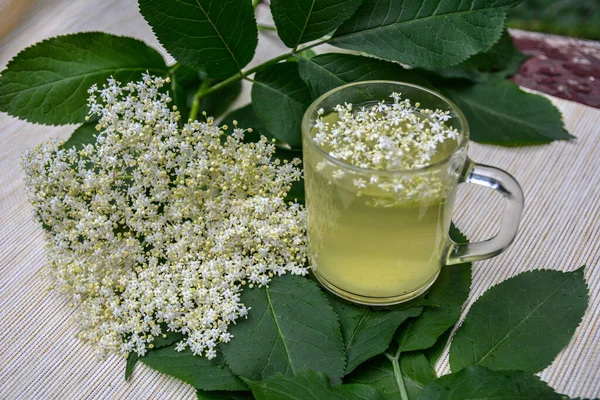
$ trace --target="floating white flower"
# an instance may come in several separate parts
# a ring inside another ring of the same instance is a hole
[[[418,103],[412,105],[409,99],[402,99],[401,93],[392,93],[393,104],[389,105],[382,101],[374,105],[355,110],[350,102],[335,106],[333,110],[337,115],[337,119],[334,123],[327,122],[329,118],[321,108],[314,126],[315,130],[314,141],[333,157],[362,168],[382,170],[415,169],[426,166],[436,152],[438,144],[448,139],[455,140],[458,136],[457,131],[446,126],[446,122],[451,119],[448,111],[421,109]]]
[[[37,215],[48,230],[49,273],[57,290],[71,295],[78,307],[79,337],[95,345],[100,354],[115,351],[125,354],[133,350],[142,356],[154,338],[169,331],[180,332],[185,336],[176,349],[190,348],[195,354],[213,358],[218,343],[231,341],[228,326],[249,311],[240,301],[241,286],[264,286],[273,276],[287,273],[306,274],[305,212],[301,206],[284,200],[292,182],[301,178],[300,159],[289,162],[270,162],[276,148],[263,137],[258,143],[243,143],[244,131],[235,124],[232,135],[227,135],[208,117],[205,122],[190,122],[178,129],[179,113],[169,108],[170,97],[160,89],[168,80],[144,74],[143,80],[122,85],[113,79],[101,88],[90,88],[90,108],[99,116],[97,141],[78,151],[64,148],[56,141],[30,150],[24,159],[27,186]]]

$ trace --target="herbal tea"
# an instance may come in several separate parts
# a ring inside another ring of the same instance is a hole
[[[449,177],[445,168],[399,176],[389,173],[388,169],[420,168],[451,156],[458,144],[452,137],[444,137],[433,146],[424,137],[418,138],[414,128],[424,130],[439,122],[419,112],[412,112],[410,120],[389,121],[381,127],[375,127],[372,122],[384,119],[381,104],[354,107],[358,112],[342,107],[327,115],[321,112],[311,136],[319,146],[305,146],[304,154],[309,246],[312,265],[317,276],[328,288],[360,303],[362,298],[401,298],[404,293],[413,297],[416,291],[425,290],[438,275],[445,252],[454,199],[457,177]],[[408,147],[405,142],[389,139],[395,131],[400,135],[411,135],[416,145]],[[321,150],[341,160],[339,165],[323,161]],[[373,112],[362,120],[360,126],[351,126],[364,110]],[[392,125],[385,137],[380,133]],[[356,132],[364,138],[356,138]]]

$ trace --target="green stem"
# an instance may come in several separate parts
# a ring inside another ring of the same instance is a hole
[[[203,97],[209,93],[210,89],[210,79],[206,78],[201,84],[198,89],[194,95],[190,112],[189,119],[196,120],[198,114],[200,103]]]
[[[252,2],[254,10],[255,8],[256,10],[256,8],[261,2],[261,0],[253,0]]]
[[[277,31],[277,29],[275,26],[269,25],[258,24],[258,30],[261,31]]]
[[[228,85],[237,81],[245,78],[263,68],[273,64],[277,63],[290,57],[296,54],[296,52],[292,51],[271,59],[254,67],[242,72],[235,75],[227,79],[222,81],[206,90],[203,94],[204,96],[217,91]],[[323,44],[327,43],[330,39],[325,39],[325,40],[313,43],[298,50],[300,52],[317,46]],[[190,116],[191,119],[191,113]]]
[[[398,349],[395,356],[391,356],[390,354],[386,352],[385,355],[391,362],[393,367],[395,379],[399,390],[401,400],[409,400],[409,398],[405,386],[401,370],[399,365],[400,349]]]

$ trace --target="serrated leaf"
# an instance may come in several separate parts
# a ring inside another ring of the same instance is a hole
[[[95,129],[96,123],[94,122],[90,122],[81,125],[73,132],[69,138],[62,146],[63,148],[68,149],[74,146],[77,150],[81,150],[85,145],[90,144],[94,144],[96,141],[96,136],[99,132]]]
[[[369,57],[348,54],[334,53],[327,53],[308,59],[299,59],[299,72],[302,79],[307,83],[314,97],[317,97],[336,87],[352,82],[356,82],[368,80],[390,80],[411,83],[431,88],[431,83],[416,72],[404,68],[398,64]]]
[[[521,90],[513,82],[505,81],[492,81],[480,84],[457,84],[441,87],[443,93],[453,101],[464,113],[469,123],[471,132],[471,140],[478,142],[508,146],[517,146],[543,144],[558,140],[564,140],[574,138],[564,128],[560,113],[547,98],[539,95],[527,93]]]
[[[226,390],[230,391],[241,390],[247,390],[247,388],[241,380],[234,375],[225,363],[223,356],[219,352],[216,358],[209,360],[203,356],[195,356],[189,349],[179,352],[175,350],[176,345],[174,344],[169,346],[150,351],[143,357],[138,359],[152,368],[162,373],[172,376],[192,385],[197,389],[204,390]]]
[[[480,365],[495,370],[505,370],[514,369],[533,372],[540,371],[550,364],[555,357],[568,343],[581,320],[587,307],[588,292],[582,269],[566,273],[550,270],[540,270],[524,272],[493,287],[483,294],[472,306],[463,323],[454,336],[450,350],[450,364],[453,371],[458,371],[470,365]]]
[[[478,366],[471,366],[459,372],[444,376],[434,381],[425,387],[419,399],[424,400],[478,400],[482,399],[493,400],[519,399],[536,400],[550,400],[563,398],[538,377],[529,373],[520,371],[494,371]]]
[[[325,399],[330,400],[376,400],[383,399],[374,388],[365,385],[353,384],[336,385],[332,386],[329,381],[327,375],[316,371],[308,370],[300,370],[292,377],[280,375],[276,375],[266,380],[259,382],[250,382],[249,384],[256,399],[259,400],[321,400]]]
[[[139,0],[140,11],[153,30],[160,42],[180,63],[200,68],[207,73],[210,78],[223,79],[238,73],[253,57],[258,41],[258,34],[252,2],[244,0],[183,0],[175,1],[149,0]]]
[[[275,374],[280,373],[287,377],[294,375],[299,369],[312,369],[327,374],[333,383],[340,382],[344,372],[344,349],[337,317],[324,295],[316,284],[305,277],[287,275],[279,277],[275,277],[267,287],[244,290],[241,296],[241,302],[251,309],[247,320],[239,320],[228,330],[236,338],[222,348],[228,364],[237,375],[250,380],[263,380]]]
[[[198,390],[197,393],[197,398],[200,400],[250,400],[254,399],[251,392],[233,391],[202,391]]]
[[[354,14],[354,13],[363,0],[271,0],[271,7],[270,7],[277,30],[279,36],[286,46],[295,49],[300,44],[317,39],[333,31]]]
[[[423,308],[417,307],[389,311],[377,310],[370,307],[357,306],[336,297],[330,295],[330,302],[339,318],[346,354],[346,374],[350,373],[361,363],[381,353],[387,349],[395,331],[407,318],[419,316]]]
[[[408,353],[400,355],[399,364],[401,376],[396,376],[392,362],[390,359],[383,355],[380,356],[360,365],[352,374],[347,377],[347,382],[363,384],[372,387],[382,394],[383,398],[387,400],[396,400],[400,397],[399,378],[405,388],[410,399],[416,399],[425,386],[431,381],[437,378],[435,372],[422,353]]]
[[[268,131],[278,139],[295,149],[301,149],[301,122],[305,111],[311,101],[310,91],[298,73],[298,64],[294,62],[286,62],[267,67],[256,74],[252,88],[252,102],[254,110]]]
[[[481,82],[493,79],[502,79],[513,75],[518,71],[520,66],[528,57],[523,54],[515,47],[511,37],[505,29],[499,41],[491,47],[488,51],[474,55],[467,60],[453,67],[449,67],[444,69],[435,70],[436,74],[445,78],[460,78],[470,80],[476,82]]]
[[[354,15],[336,31],[330,44],[346,49],[364,52],[383,58],[415,66],[438,68],[454,65],[479,52],[489,49],[500,37],[503,30],[507,10],[521,0],[408,0],[401,1],[385,0],[366,0]]]
[[[94,84],[102,85],[111,76],[122,82],[141,79],[141,74],[147,72],[158,75],[166,74],[167,68],[161,55],[141,41],[131,38],[112,35],[100,32],[88,32],[55,37],[35,44],[18,53],[8,64],[6,69],[0,73],[0,111],[30,122],[54,125],[58,125],[84,122],[88,111],[88,89]]]
[[[471,263],[443,267],[436,281],[424,298],[423,302],[426,306],[420,316],[410,320],[401,326],[394,337],[403,352],[427,349],[435,344],[438,339],[446,330],[455,325],[460,317],[462,306],[468,297],[471,281]]]

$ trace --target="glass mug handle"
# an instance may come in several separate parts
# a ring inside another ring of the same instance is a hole
[[[508,173],[500,169],[490,166],[478,164],[468,158],[462,175],[461,182],[471,183],[493,189],[506,198],[507,202],[505,207],[499,232],[492,238],[479,242],[464,244],[456,243],[450,238],[445,265],[450,265],[481,260],[491,258],[503,252],[512,242],[516,236],[524,205],[524,195],[519,183]]]

